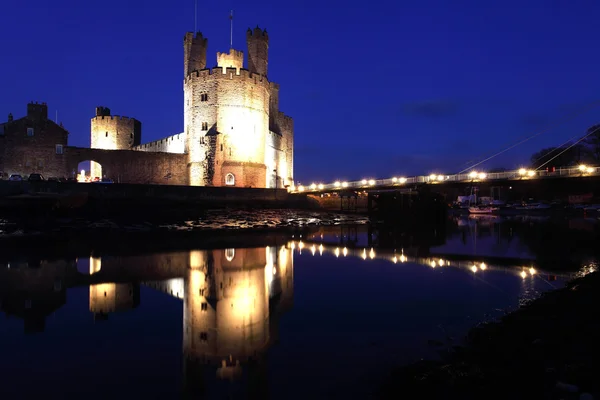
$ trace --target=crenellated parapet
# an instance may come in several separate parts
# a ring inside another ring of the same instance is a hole
[[[127,122],[134,121],[138,121],[134,118],[125,116],[114,115],[111,115],[107,116],[97,116],[92,118],[92,119],[97,120],[111,120]]]
[[[217,52],[217,66],[223,68],[234,68],[239,69],[243,68],[244,52],[233,49],[229,49],[231,50],[227,53],[221,52]]]
[[[227,68],[215,67],[211,69],[204,69],[199,71],[195,71],[191,73],[185,78],[184,82],[186,86],[194,82],[212,80],[236,80],[236,81],[252,83],[256,85],[261,85],[265,87],[265,89],[270,90],[270,83],[266,77],[262,75],[250,72],[249,70],[245,69]]]
[[[171,136],[150,142],[142,144],[132,147],[132,150],[148,152],[161,152],[168,153],[185,154],[185,146],[186,140],[185,133],[180,133]]]

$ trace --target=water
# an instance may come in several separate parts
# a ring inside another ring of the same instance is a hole
[[[149,242],[143,251],[107,253],[67,258],[31,259],[31,248],[20,257],[0,259],[0,307],[6,317],[0,323],[1,377],[0,398],[33,398],[37,396],[63,398],[262,398],[365,398],[393,366],[433,356],[456,344],[471,326],[500,316],[551,289],[561,287],[575,269],[564,264],[564,272],[545,272],[536,229],[548,229],[546,222],[460,219],[443,226],[416,232],[397,232],[360,226],[315,227],[301,236],[264,235],[261,245],[228,247],[235,239],[235,233],[213,249],[185,248],[154,250]],[[563,258],[579,257],[577,263],[594,256],[579,236],[596,237],[577,224],[566,222],[551,226],[554,235],[580,241],[580,252]]]

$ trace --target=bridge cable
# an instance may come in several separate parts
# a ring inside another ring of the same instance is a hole
[[[551,130],[553,126],[548,128],[526,138],[500,151],[469,167],[464,169],[456,174],[460,174],[485,162],[507,151],[512,149],[529,140]],[[598,101],[591,102],[589,108],[574,113],[567,118],[561,122],[557,123],[556,126],[562,125],[564,123],[568,122],[577,117],[581,115],[600,104],[600,100],[596,100]]]
[[[533,160],[531,164],[534,164],[539,161],[549,156],[553,153],[565,148],[563,147],[579,137],[579,135],[575,135],[559,146],[557,147],[552,148],[552,150],[545,154]]]
[[[587,138],[589,136],[595,133],[600,130],[600,125],[599,127],[593,130],[575,142],[570,146],[566,148],[562,151],[535,169],[536,170],[538,170],[550,162],[576,145],[580,142]]]

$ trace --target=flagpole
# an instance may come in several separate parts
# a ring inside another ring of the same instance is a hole
[[[231,10],[230,15],[230,48],[233,49],[232,40],[233,42],[233,10]]]

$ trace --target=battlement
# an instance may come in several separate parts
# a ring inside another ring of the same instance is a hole
[[[111,112],[109,108],[107,107],[102,106],[98,106],[97,108],[96,106],[96,116],[110,116]]]
[[[191,32],[187,32],[184,36],[184,42],[192,42],[197,43],[199,42],[206,46],[207,45],[207,41],[208,39],[203,36],[202,32],[195,32],[197,33]]]
[[[247,30],[247,38],[254,37],[252,38],[267,40],[268,42],[269,37],[266,29],[263,30],[257,26],[253,31],[250,27]]]
[[[202,80],[216,79],[229,80],[233,80],[252,81],[256,84],[261,84],[268,88],[270,84],[266,77],[260,74],[252,73],[248,69],[243,69],[215,67],[211,69],[205,69],[191,72],[185,79],[185,84],[195,81]]]
[[[31,119],[35,119],[46,120],[48,113],[48,108],[45,102],[38,103],[37,101],[35,102],[31,102],[27,104],[27,117]]]
[[[93,119],[98,120],[105,120],[103,119],[110,120],[131,121],[138,121],[134,118],[125,116],[113,115],[98,115],[94,117],[93,118]]]
[[[269,82],[270,88],[274,90],[280,90],[280,84],[273,82]]]
[[[239,69],[243,68],[244,53],[241,51],[233,49],[229,49],[231,50],[227,53],[221,52],[217,52],[217,63],[218,67],[231,68],[229,67]]]

